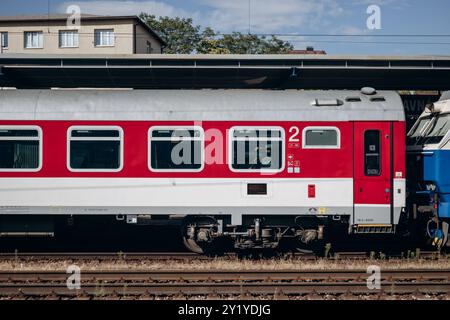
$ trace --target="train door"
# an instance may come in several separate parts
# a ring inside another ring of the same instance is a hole
[[[390,122],[354,122],[354,225],[368,225],[375,226],[392,224],[392,167],[393,163],[392,158],[393,155],[392,136],[393,131]]]

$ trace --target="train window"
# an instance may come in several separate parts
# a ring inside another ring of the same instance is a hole
[[[149,170],[157,172],[198,172],[202,170],[204,166],[204,130],[200,127],[152,127],[149,131]]]
[[[418,138],[422,136],[424,129],[425,131],[426,126],[429,122],[431,119],[430,115],[426,117],[424,117],[420,118],[413,127],[408,134],[408,137],[411,138]]]
[[[365,175],[368,176],[381,176],[381,144],[380,145],[381,139],[381,132],[378,130],[367,130],[364,135],[364,139]]]
[[[430,116],[426,116],[426,117],[419,118],[410,130],[407,136],[407,141],[408,145],[412,145],[419,144],[430,128],[430,124],[436,120]]]
[[[9,127],[2,126],[0,129],[0,172],[13,172],[18,171],[33,172],[40,171],[42,164],[42,131],[39,127],[31,126]]]
[[[93,127],[81,126],[71,127],[68,132],[68,170],[76,172],[117,172],[121,170],[123,166],[123,130],[119,127],[103,127],[97,126]]]
[[[284,167],[283,154],[284,156],[284,130],[278,127],[274,128],[261,128],[238,127],[230,129],[230,137],[231,149],[229,163],[231,170],[237,172],[241,171],[250,172],[272,171],[277,172],[282,171]]]
[[[450,114],[440,114],[434,121],[431,126],[431,128],[427,128],[427,133],[423,141],[420,142],[423,144],[439,144],[446,135],[450,129]]]
[[[340,130],[335,127],[306,127],[303,131],[303,149],[340,149]]]

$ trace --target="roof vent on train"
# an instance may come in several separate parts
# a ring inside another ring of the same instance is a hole
[[[371,87],[364,87],[361,89],[361,93],[365,95],[375,95],[377,93],[376,89],[375,89]]]
[[[318,107],[327,106],[340,106],[344,104],[345,103],[341,100],[337,99],[315,99],[311,104],[314,106]]]
[[[385,97],[381,96],[377,96],[375,97],[371,97],[370,100],[372,102],[384,102],[386,101]]]
[[[348,96],[350,97],[346,97],[345,100],[347,102],[360,102],[362,101],[360,97],[356,96]]]

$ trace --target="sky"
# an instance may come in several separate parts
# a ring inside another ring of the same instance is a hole
[[[225,33],[236,31],[259,34],[278,34],[282,38],[289,41],[298,49],[303,49],[308,46],[323,50],[330,54],[401,55],[450,55],[450,1],[446,0],[274,0],[89,0],[78,1],[57,0],[0,0],[0,16],[36,14],[64,13],[69,5],[78,5],[82,13],[106,15],[132,15],[144,12],[158,16],[189,17],[202,27],[209,26],[218,31]],[[379,8],[380,16],[373,16],[373,4]],[[369,18],[371,29],[366,25]],[[391,35],[403,35],[399,37]]]

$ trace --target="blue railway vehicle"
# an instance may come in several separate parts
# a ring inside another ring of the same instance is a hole
[[[409,216],[416,226],[424,226],[425,230],[421,230],[409,231],[426,237],[430,243],[439,248],[450,245],[449,237],[450,211],[450,90],[443,93],[439,101],[427,106],[407,135],[407,200]]]

